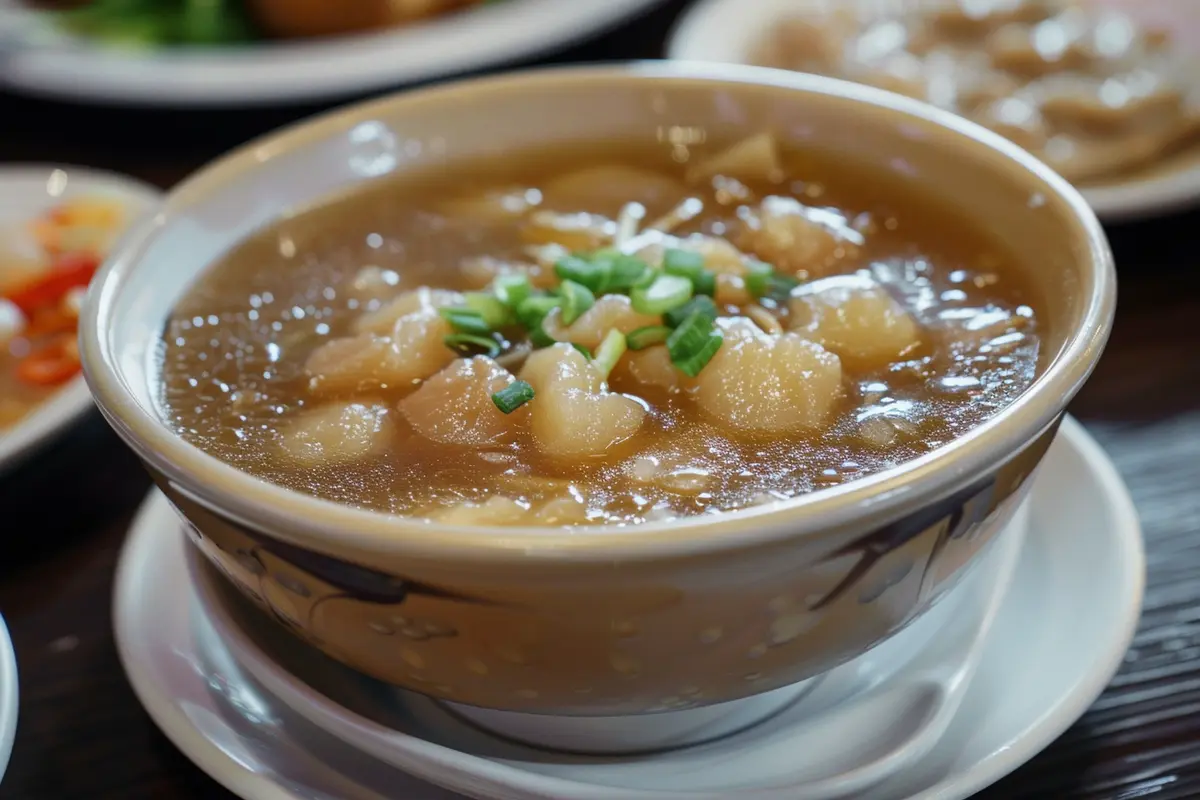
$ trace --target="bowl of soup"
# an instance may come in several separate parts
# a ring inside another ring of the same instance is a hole
[[[176,188],[155,220],[105,266],[82,314],[85,375],[105,416],[139,456],[177,510],[197,550],[277,622],[323,653],[379,680],[468,706],[543,714],[622,715],[719,704],[795,684],[857,656],[905,627],[961,581],[1012,518],[1071,398],[1089,374],[1108,336],[1116,294],[1110,253],[1096,218],[1073,189],[1033,157],[982,128],[908,98],[828,78],[741,67],[641,64],[531,71],[425,89],[339,110],[246,145]]]

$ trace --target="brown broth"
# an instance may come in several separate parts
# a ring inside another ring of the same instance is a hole
[[[1012,402],[1036,377],[1039,345],[1032,293],[1023,277],[1025,267],[978,226],[912,186],[801,152],[786,154],[784,182],[744,182],[756,196],[791,195],[807,204],[838,209],[869,232],[858,256],[840,263],[837,272],[870,271],[922,326],[922,348],[885,368],[843,369],[844,391],[825,430],[782,437],[746,439],[704,418],[686,396],[642,391],[619,367],[610,382],[614,391],[639,392],[650,410],[638,436],[598,458],[569,463],[542,457],[526,432],[504,445],[478,451],[434,443],[414,432],[394,410],[395,433],[386,452],[346,465],[299,467],[280,454],[283,424],[318,401],[310,392],[304,361],[317,346],[349,332],[355,317],[379,304],[356,298],[352,280],[368,264],[399,274],[397,290],[419,286],[479,289],[457,268],[465,258],[520,256],[522,244],[512,221],[489,223],[446,215],[449,201],[504,186],[541,187],[578,166],[581,151],[589,164],[618,163],[652,171],[660,177],[682,182],[685,168],[660,149],[596,148],[510,158],[372,186],[291,217],[241,243],[202,276],[174,310],[163,334],[162,403],[165,417],[190,443],[239,469],[292,489],[342,503],[399,514],[434,515],[462,503],[506,496],[533,508],[528,522],[555,524],[557,516],[535,516],[544,503],[561,498],[580,498],[589,522],[631,523],[668,516],[725,511],[817,490],[885,469],[944,445]],[[626,199],[645,201],[651,220],[681,200],[668,191],[641,197],[604,197],[599,187],[590,197],[545,200],[543,207],[616,216]],[[706,211],[682,230],[721,234],[738,226],[736,204],[719,206],[713,185],[689,188],[687,193],[703,198]],[[630,461],[647,456],[678,468],[675,478],[647,484],[630,476]],[[863,438],[862,421],[874,415],[896,420],[896,442],[882,447]],[[411,388],[368,393],[394,406]]]

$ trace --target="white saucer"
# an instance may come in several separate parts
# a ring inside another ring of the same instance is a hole
[[[753,51],[777,21],[805,11],[827,9],[832,4],[827,0],[698,0],[682,16],[667,41],[666,56],[671,59],[741,64],[750,63]],[[1180,210],[1200,203],[1200,144],[1187,151],[1165,159],[1153,168],[1107,184],[1080,187],[1081,192],[1099,217],[1107,222],[1131,220]],[[1200,3],[1190,0],[1089,0],[1107,6],[1117,6],[1148,23],[1161,26],[1169,21],[1171,29],[1187,52],[1200,59]],[[872,4],[876,0],[856,0]]]
[[[127,206],[131,224],[158,205],[161,195],[155,188],[134,179],[116,174],[67,165],[14,164],[0,166],[0,236],[8,236],[10,227],[26,223],[64,200],[81,195],[96,195],[114,198]],[[32,412],[11,427],[0,431],[0,474],[59,434],[92,407],[92,398],[81,373],[67,383]]]
[[[1009,592],[983,645],[981,664],[945,734],[918,764],[871,791],[854,794],[860,800],[908,797],[964,798],[1019,766],[1065,730],[1095,699],[1119,665],[1137,622],[1144,574],[1139,524],[1125,488],[1104,454],[1077,423],[1067,420],[1041,471],[1032,498],[1029,536]],[[171,512],[157,495],[146,504],[134,525],[118,571],[114,613],[119,650],[134,688],[156,722],[182,750],[221,783],[249,800],[351,800],[386,797],[426,800],[452,797],[348,746],[303,720],[241,670],[220,640],[187,578],[184,539]],[[433,742],[423,742],[426,752],[442,751],[444,776],[475,797],[511,800],[562,795],[519,791],[496,792],[494,783],[471,779],[500,770],[541,770],[532,780],[570,782],[572,797],[655,796],[647,793],[613,795],[620,778],[603,758],[571,758],[504,743],[476,731],[474,741],[453,743],[466,749],[492,748],[492,758],[466,755]],[[407,728],[436,739],[448,733],[425,716],[408,716]],[[655,756],[647,756],[625,778],[636,784],[653,773]]]
[[[0,616],[0,779],[4,775],[10,758],[15,736],[19,710],[18,673],[14,649],[4,620]]]

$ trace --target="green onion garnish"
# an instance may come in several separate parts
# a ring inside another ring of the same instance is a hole
[[[619,255],[612,258],[608,290],[613,291],[627,291],[634,288],[648,285],[653,281],[657,273],[644,261],[633,256]]]
[[[647,326],[634,330],[626,335],[626,341],[629,349],[637,351],[665,342],[671,333],[671,328],[664,326]]]
[[[490,333],[492,329],[480,312],[473,309],[460,307],[447,307],[439,309],[439,313],[457,332],[478,335],[485,335]]]
[[[609,331],[595,352],[593,363],[603,378],[607,378],[627,348],[625,336],[615,329]]]
[[[793,289],[800,285],[800,281],[793,276],[777,273],[769,279],[766,296],[778,301],[782,301],[787,299]]]
[[[557,297],[535,296],[524,299],[517,308],[517,317],[525,326],[532,329],[539,326],[542,320],[555,308],[561,305],[562,299]]]
[[[443,341],[447,347],[464,356],[484,355],[494,358],[500,354],[501,348],[500,343],[491,337],[460,333],[444,336]]]
[[[745,286],[749,294],[756,298],[761,297],[767,293],[769,282],[774,273],[774,269],[771,265],[761,262],[753,262],[747,266],[747,270],[744,280]]]
[[[671,360],[678,369],[690,377],[696,377],[720,348],[723,342],[723,335],[720,329],[715,326],[713,320],[701,312],[697,311],[687,317],[668,337],[666,344]]]
[[[687,278],[675,275],[659,274],[649,286],[633,288],[631,295],[633,309],[643,314],[656,315],[663,314],[688,302],[692,295],[693,285]]]
[[[710,296],[715,295],[716,277],[712,272],[705,269],[703,256],[694,252],[677,249],[669,249],[664,253],[663,262],[663,271],[670,275],[675,275],[686,278],[692,283],[694,293]]]
[[[523,301],[531,296],[533,292],[532,285],[527,275],[516,273],[514,274],[504,274],[497,277],[493,284],[493,289],[499,301],[511,309],[516,309]]]
[[[704,259],[701,254],[681,249],[672,248],[666,250],[663,256],[663,270],[669,274],[690,277],[704,269]]]
[[[598,294],[602,293],[608,289],[612,264],[611,260],[591,258],[579,255],[571,255],[559,259],[555,266],[555,272],[562,281],[571,281],[587,288],[594,293]]]
[[[572,280],[564,280],[559,287],[562,304],[562,318],[563,324],[569,326],[574,322],[594,304],[595,296],[587,287]]]
[[[530,341],[536,347],[546,347],[554,344],[556,340],[545,331],[543,324],[546,316],[555,308],[559,307],[563,301],[560,297],[532,296],[526,299],[517,307],[517,317],[530,332]]]
[[[792,276],[775,271],[770,265],[762,263],[754,263],[749,266],[744,280],[748,292],[756,298],[769,297],[778,300],[784,300],[796,286],[800,284],[799,280]]]
[[[512,323],[513,316],[510,308],[492,294],[481,292],[466,293],[464,298],[467,308],[477,312],[488,326],[493,329],[501,328]]]
[[[535,393],[531,385],[525,381],[517,380],[492,395],[493,402],[502,413],[509,414],[534,398]]]
[[[711,298],[702,295],[694,297],[683,305],[667,312],[663,316],[665,324],[670,327],[678,327],[693,313],[700,313],[712,321],[718,317],[718,309]]]
[[[583,355],[590,360],[594,357],[593,356],[592,352],[586,347],[582,345],[575,343],[569,343],[572,347]]]

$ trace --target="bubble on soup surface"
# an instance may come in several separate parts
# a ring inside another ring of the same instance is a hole
[[[397,324],[402,318],[436,310],[440,308],[461,305],[464,299],[460,293],[448,290],[424,287],[405,292],[377,310],[362,315],[354,322],[354,330],[358,333],[374,333],[380,335],[388,335],[393,332]]]
[[[361,391],[365,389],[400,388],[432,375],[455,358],[455,353],[443,344],[444,337],[452,333],[452,327],[433,310],[424,310],[398,319],[389,337],[366,332],[354,337],[333,340],[315,350],[306,361],[305,370],[311,379],[313,390],[321,392]]]
[[[849,366],[867,369],[884,367],[920,346],[920,331],[914,319],[884,287],[868,276],[860,274],[828,277],[802,285],[793,291],[790,303],[792,327],[835,353]]]
[[[509,436],[527,415],[527,407],[521,407],[509,414],[502,413],[492,400],[492,394],[513,383],[514,377],[490,358],[480,356],[469,359],[458,359],[423,383],[416,391],[400,402],[399,410],[418,433],[431,440],[445,444],[477,447],[498,442]]]
[[[643,406],[626,396],[607,391],[600,375],[582,354],[569,345],[558,344],[532,353],[519,375],[534,388],[535,396],[530,405],[531,430],[540,451],[552,457],[561,458],[596,456],[633,437],[642,425],[646,412]]]
[[[841,393],[841,365],[838,357],[818,344],[793,333],[773,336],[764,333],[746,317],[719,318],[717,324],[724,334],[724,344],[695,380],[695,399],[704,414],[728,429],[750,436],[765,436],[816,429],[825,423]]]
[[[351,402],[326,405],[301,413],[284,426],[280,445],[284,454],[295,464],[307,467],[351,463],[386,451],[392,430],[386,406],[379,403]]]
[[[791,197],[772,196],[763,200],[757,209],[745,208],[740,215],[744,224],[741,234],[736,241],[737,245],[788,273],[822,277],[840,262],[857,256],[864,239],[842,213],[833,210],[808,206]]]

